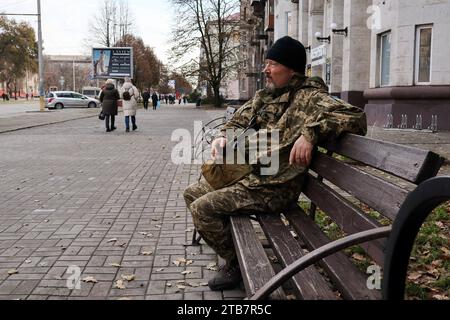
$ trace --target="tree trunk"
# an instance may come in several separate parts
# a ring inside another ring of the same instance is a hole
[[[214,96],[214,106],[217,107],[221,107],[222,103],[220,95],[220,84],[215,84],[213,88]]]

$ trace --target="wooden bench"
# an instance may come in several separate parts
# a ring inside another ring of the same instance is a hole
[[[303,209],[296,204],[281,214],[265,214],[254,217],[238,216],[231,218],[232,232],[248,299],[286,299],[287,295],[281,286],[288,281],[290,290],[300,299],[403,299],[407,267],[414,241],[421,225],[433,209],[450,198],[450,177],[435,177],[443,162],[443,158],[432,152],[349,134],[336,142],[325,145],[316,153],[305,184],[304,195],[309,201],[309,209]],[[382,266],[383,278],[381,290],[369,289],[367,284],[370,274],[361,272],[343,250],[359,244],[376,265]],[[346,236],[332,242],[316,223],[317,208],[327,214],[340,228]],[[256,221],[260,226],[270,247],[264,248],[255,229]],[[276,274],[267,251],[272,252],[283,269]],[[368,208],[379,213],[386,220],[384,225],[366,213]]]

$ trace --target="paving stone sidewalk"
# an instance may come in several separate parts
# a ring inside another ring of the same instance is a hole
[[[156,111],[138,111],[138,132],[124,133],[123,115],[118,116],[117,132],[106,134],[102,123],[95,117],[99,110],[65,110],[47,114],[30,114],[15,120],[15,128],[7,128],[8,120],[0,119],[0,175],[0,299],[132,299],[217,300],[240,299],[245,295],[242,290],[212,292],[204,285],[215,272],[207,267],[217,262],[217,257],[211,249],[204,245],[200,247],[184,247],[191,241],[193,228],[191,217],[186,210],[182,194],[186,187],[198,179],[199,165],[177,165],[171,162],[172,149],[179,142],[171,142],[174,129],[186,129],[192,132],[196,120],[208,121],[223,115],[224,110],[206,110],[192,106],[164,106]],[[371,128],[369,135],[376,138],[418,146],[428,146],[450,159],[450,132],[434,134],[390,132]],[[80,289],[68,289],[78,271],[82,280]]]
[[[0,134],[0,299],[147,299],[151,300],[162,299],[190,300],[205,299],[234,299],[243,297],[243,291],[211,292],[204,284],[215,272],[206,268],[218,258],[209,247],[184,247],[192,238],[193,225],[181,195],[186,187],[198,179],[198,165],[174,165],[171,160],[172,149],[177,143],[171,141],[172,131],[181,128],[192,131],[196,120],[208,121],[223,114],[222,110],[206,111],[189,106],[164,107],[157,111],[139,111],[138,116],[139,131],[126,134],[124,130],[123,117],[119,115],[116,132],[107,135],[102,124],[95,116],[83,119]],[[79,271],[83,280],[80,290],[70,290],[66,284]],[[35,125],[34,121],[22,119],[24,126]],[[122,280],[131,275],[135,276],[133,281]]]

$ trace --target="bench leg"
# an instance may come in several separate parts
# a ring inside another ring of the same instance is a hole
[[[191,244],[185,245],[185,247],[194,246],[200,246],[200,242],[202,238],[201,235],[196,236],[198,235],[196,234],[198,234],[196,229],[194,229],[194,231]]]

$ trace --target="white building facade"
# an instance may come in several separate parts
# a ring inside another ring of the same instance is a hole
[[[292,36],[302,42],[308,50],[308,75],[322,77],[330,87],[330,93],[364,109],[368,116],[369,125],[384,126],[389,114],[393,115],[395,127],[405,113],[408,117],[408,127],[415,125],[416,115],[422,115],[424,128],[430,124],[432,115],[438,115],[438,128],[450,130],[450,0],[273,0],[274,20],[273,32],[267,32],[268,37],[272,36],[276,40],[286,35]],[[269,6],[271,1],[250,1],[252,5]]]

